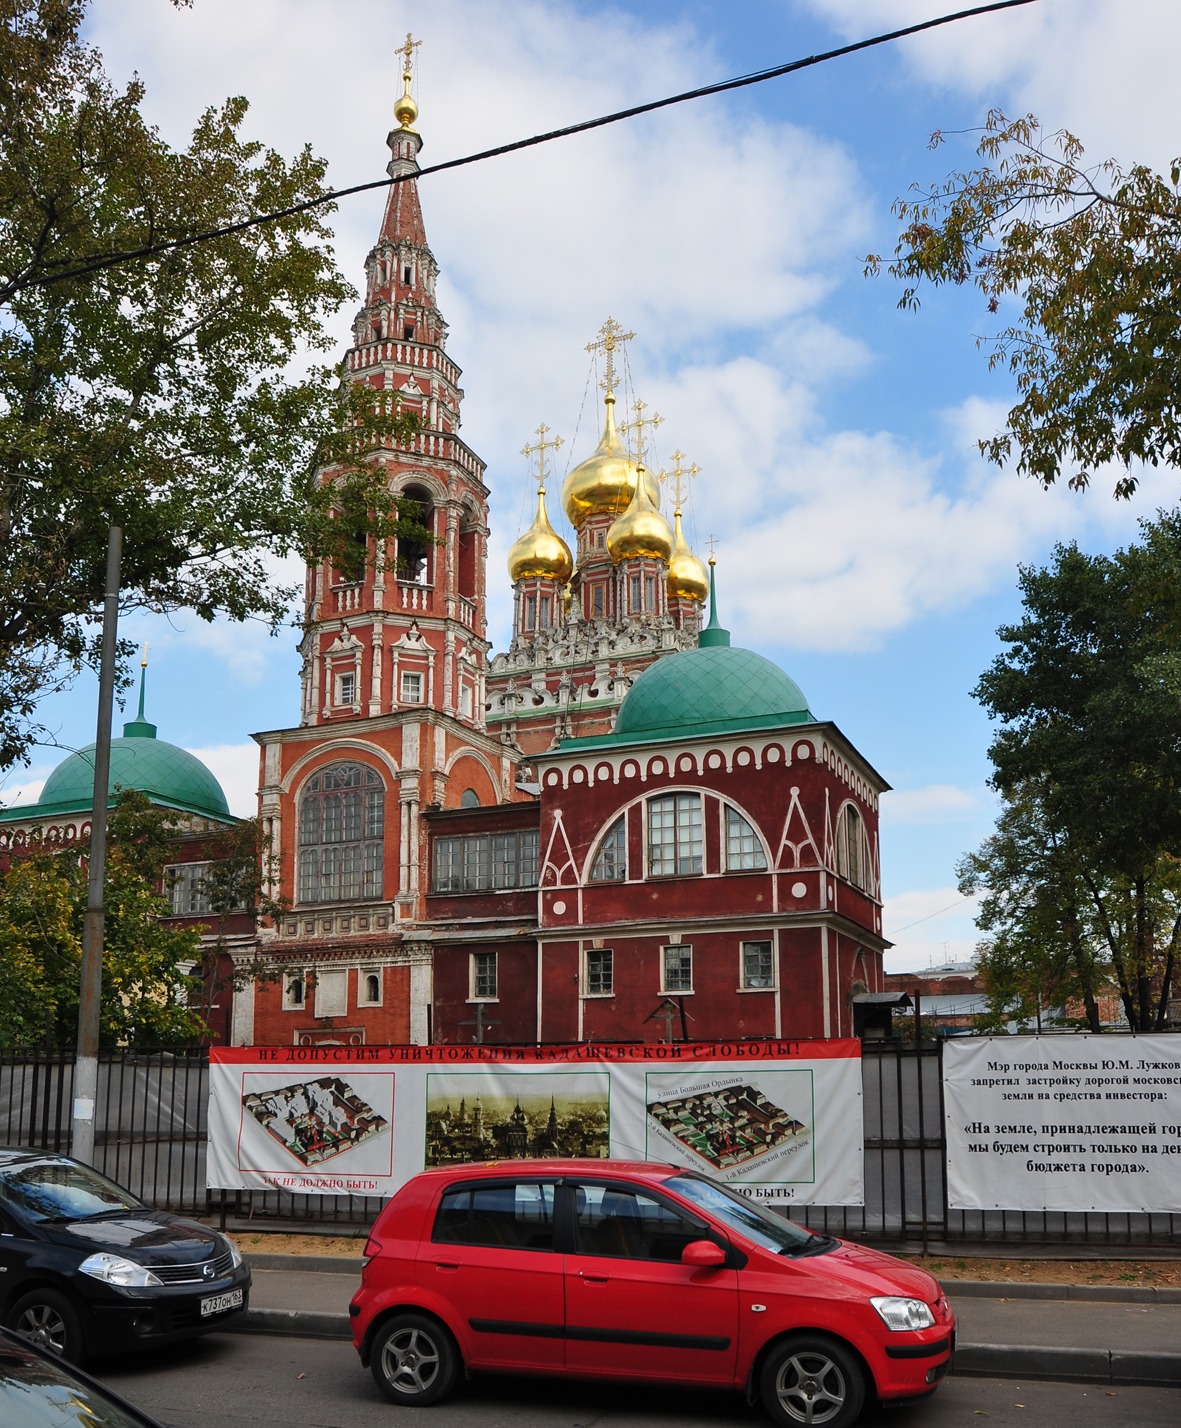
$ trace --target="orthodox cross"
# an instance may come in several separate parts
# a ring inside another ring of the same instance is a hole
[[[412,34],[408,32],[404,43],[395,52],[404,56],[403,77],[408,84],[412,76],[412,65],[415,50],[420,47],[423,41],[413,41]]]
[[[695,1019],[686,1013],[683,1004],[679,1005],[667,996],[645,1020],[664,1022],[664,1041],[671,1044],[674,1040],[673,1023],[678,1020],[681,1026],[682,1040],[688,1040],[686,1021]]]
[[[563,445],[563,439],[557,434],[552,441],[546,441],[546,436],[550,429],[542,422],[536,430],[538,441],[534,444],[527,444],[520,453],[529,458],[536,454],[538,458],[536,475],[539,489],[544,490],[547,477],[549,473],[545,454],[549,451],[555,451]]]
[[[700,468],[695,464],[686,467],[682,464],[687,458],[679,449],[672,454],[673,469],[667,471],[663,470],[658,473],[659,480],[670,484],[674,501],[675,510],[680,511],[689,492],[688,482],[700,473]]]
[[[707,539],[706,543],[710,552],[710,564],[716,564],[716,547],[718,543],[718,538],[711,534]]]
[[[463,1020],[457,1023],[461,1026],[473,1025],[475,1029],[474,1042],[479,1045],[484,1044],[484,1035],[485,1029],[492,1026],[499,1025],[499,1019],[485,1019],[485,1004],[478,1001],[475,1005],[474,1015],[472,1019]]]
[[[635,459],[638,464],[644,465],[648,445],[643,434],[647,428],[655,429],[665,420],[659,413],[655,413],[649,418],[645,418],[643,414],[647,409],[647,404],[638,398],[632,404],[634,419],[630,422],[623,424],[620,428],[621,434],[635,432]]]
[[[635,337],[634,332],[624,332],[621,325],[609,316],[601,328],[597,339],[586,345],[586,352],[593,353],[602,350],[605,355],[605,378],[601,385],[608,394],[614,393],[615,375],[614,356],[616,349]]]

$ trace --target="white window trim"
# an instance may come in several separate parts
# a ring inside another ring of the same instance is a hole
[[[614,948],[584,948],[582,958],[581,999],[586,1000],[609,1000],[615,998],[614,955]],[[611,952],[611,990],[606,992],[600,991],[590,991],[589,986],[589,967],[591,956],[596,953]]]
[[[357,1008],[365,1007],[369,1008],[382,1006],[384,1002],[384,977],[381,969],[366,968],[358,968],[357,973]],[[369,977],[376,977],[378,992],[376,999],[371,1000],[362,992],[367,988]]]
[[[295,1012],[306,1012],[308,1001],[308,987],[305,969],[300,968],[287,970],[283,975],[282,994],[282,1007],[284,1011]],[[302,984],[302,997],[297,1003],[291,999],[291,986],[298,979]]]
[[[692,944],[684,943],[671,943],[662,945],[660,949],[660,995],[670,996],[694,995],[695,991],[694,981],[695,963]],[[665,953],[672,951],[687,951],[689,955],[690,987],[686,988],[672,988],[667,985],[667,967]]]
[[[499,1002],[500,998],[499,960],[496,952],[482,954],[474,952],[470,954],[469,965],[469,994],[467,1000],[470,1004],[478,1002],[488,1004]],[[477,974],[477,965],[476,958],[480,955],[490,955],[495,959],[494,964],[496,971],[496,993],[490,996],[478,994],[476,990]]]
[[[777,965],[775,942],[774,938],[748,938],[740,941],[738,953],[739,959],[739,978],[737,990],[740,994],[773,992],[778,990],[776,975]],[[771,959],[770,980],[766,986],[755,986],[747,985],[745,979],[745,950],[749,944],[768,944],[771,949]]]
[[[349,1003],[348,992],[348,969],[333,968],[327,971],[321,971],[317,976],[315,989],[314,1016],[319,1017],[347,1016]],[[321,998],[324,993],[324,982],[331,979],[329,984],[334,988],[338,985],[338,978],[343,991],[338,1010],[328,1010],[321,1005]]]

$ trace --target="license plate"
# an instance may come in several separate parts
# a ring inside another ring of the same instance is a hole
[[[243,1291],[239,1288],[224,1293],[206,1297],[200,1301],[200,1315],[205,1317],[217,1314],[241,1307],[243,1300]]]

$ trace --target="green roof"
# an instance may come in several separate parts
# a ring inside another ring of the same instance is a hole
[[[142,791],[156,805],[222,820],[232,819],[223,790],[211,771],[189,751],[156,738],[156,726],[146,720],[143,713],[142,683],[138,717],[125,723],[123,737],[112,739],[108,788],[112,798],[118,788]],[[67,757],[49,776],[36,803],[0,810],[0,822],[91,811],[93,802],[95,744],[91,744]]]

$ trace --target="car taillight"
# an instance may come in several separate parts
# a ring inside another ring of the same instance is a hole
[[[362,1268],[366,1267],[370,1261],[381,1253],[382,1247],[381,1242],[372,1236],[367,1239],[363,1252],[362,1261]]]

